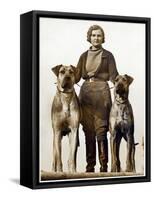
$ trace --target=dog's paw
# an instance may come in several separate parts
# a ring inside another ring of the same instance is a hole
[[[111,172],[120,172],[121,170],[120,166],[115,165],[111,167]]]

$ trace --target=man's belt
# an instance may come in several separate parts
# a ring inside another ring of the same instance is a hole
[[[101,81],[105,82],[105,80],[101,78],[91,77],[89,78],[87,78],[86,81],[91,82]]]

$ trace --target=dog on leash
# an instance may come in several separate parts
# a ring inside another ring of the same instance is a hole
[[[63,172],[61,153],[62,137],[66,135],[68,135],[69,139],[69,149],[68,170],[71,174],[72,173],[76,172],[76,160],[77,148],[79,144],[78,130],[79,126],[80,118],[80,108],[78,99],[74,89],[75,79],[75,67],[71,66],[58,65],[54,67],[53,66],[52,70],[55,74],[57,77],[57,90],[53,100],[51,113],[53,132],[53,157],[52,170],[55,172]]]
[[[135,145],[134,139],[134,120],[132,107],[130,103],[128,98],[129,92],[129,87],[133,80],[134,79],[130,76],[126,75],[118,75],[115,80],[114,95],[114,101],[111,108],[110,116],[109,120],[111,137],[110,139],[111,151],[111,172],[120,172],[121,168],[120,163],[119,152],[120,144],[122,137],[124,138],[127,143],[127,152],[126,171],[129,172],[135,172],[135,146],[137,143]]]

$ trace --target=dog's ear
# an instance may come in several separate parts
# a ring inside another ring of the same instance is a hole
[[[51,69],[54,73],[57,77],[58,76],[60,68],[62,67],[62,63],[61,65],[58,65],[56,66]]]
[[[126,74],[124,76],[127,78],[129,85],[133,82],[134,79],[130,76]]]
[[[72,65],[70,65],[72,68],[74,72],[75,74],[76,72],[76,67]]]

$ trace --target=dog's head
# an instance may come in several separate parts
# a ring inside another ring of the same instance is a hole
[[[114,82],[115,86],[114,93],[116,99],[120,102],[125,101],[127,98],[128,100],[129,86],[132,83],[133,79],[132,77],[126,74],[124,75],[119,75],[115,78]]]
[[[57,79],[58,89],[63,92],[71,92],[73,89],[73,87],[75,83],[75,73],[76,69],[75,67],[71,65],[69,66],[62,65],[58,65],[54,67],[53,66],[52,70],[55,74],[57,77]]]

